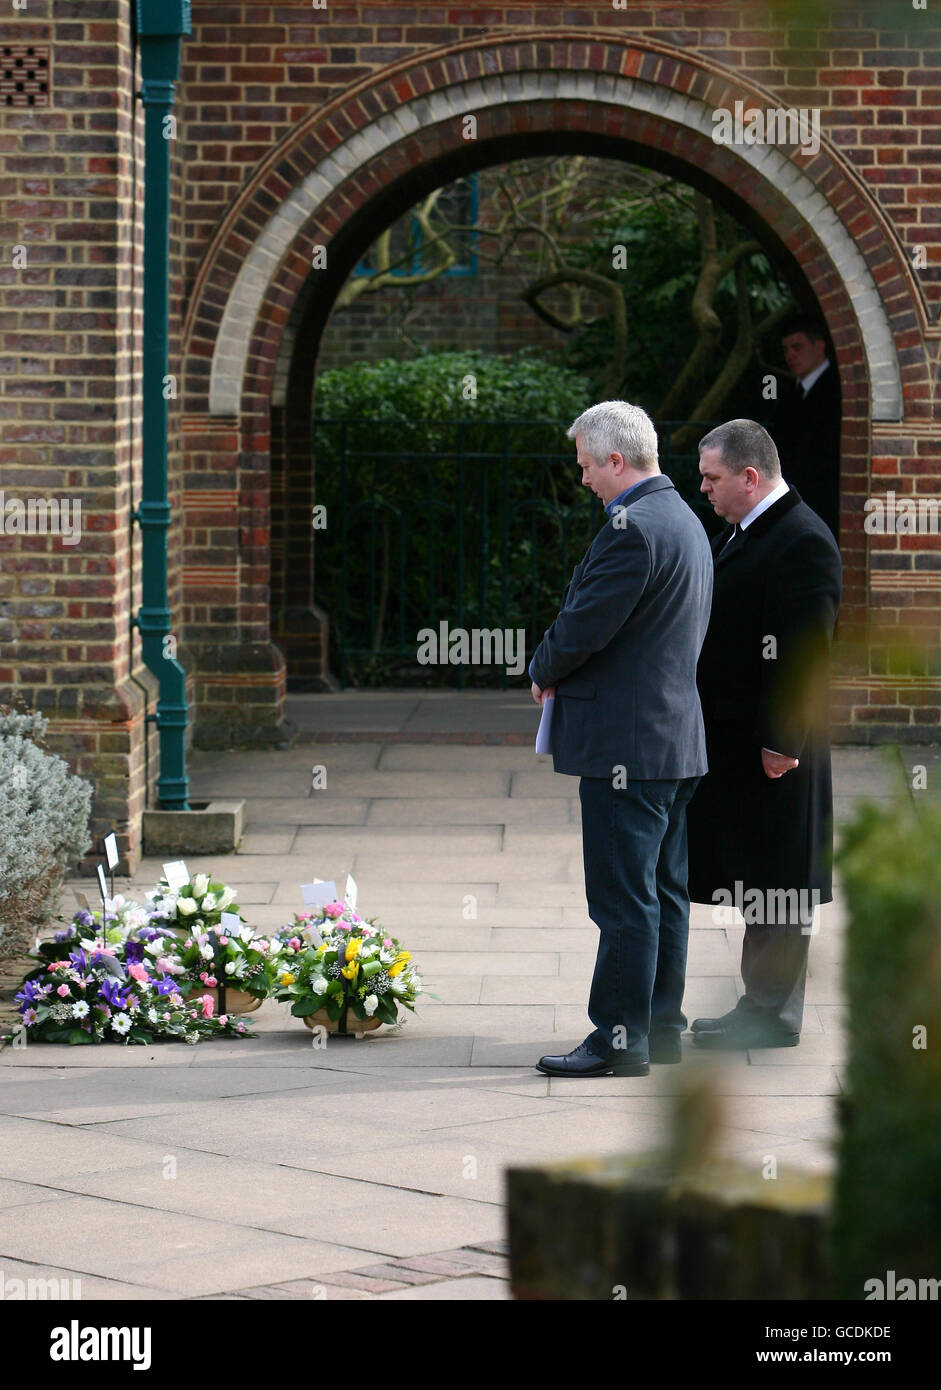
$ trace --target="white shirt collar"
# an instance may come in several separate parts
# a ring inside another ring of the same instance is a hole
[[[789,491],[789,487],[786,481],[782,479],[780,483],[760,501],[746,515],[738,524],[740,530],[744,530],[764,512]]]
[[[804,389],[806,394],[830,365],[828,357],[823,363],[807,375],[799,379],[801,385]]]

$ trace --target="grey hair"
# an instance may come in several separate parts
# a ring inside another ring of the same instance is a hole
[[[625,401],[605,401],[591,407],[578,416],[567,431],[567,438],[572,439],[581,434],[583,440],[583,448],[601,464],[612,452],[620,453],[628,464],[638,471],[649,472],[656,470],[658,463],[658,442],[654,425],[644,410]]]
[[[699,451],[709,448],[718,448],[720,452],[722,465],[732,474],[739,474],[747,467],[753,467],[768,481],[779,481],[781,477],[780,461],[775,444],[766,430],[755,421],[739,418],[719,425],[704,436],[699,442]]]

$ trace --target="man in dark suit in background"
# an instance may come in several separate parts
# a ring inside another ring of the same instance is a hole
[[[730,1015],[693,1020],[696,1045],[724,1050],[797,1045],[802,1019],[808,949],[816,904],[831,902],[832,798],[827,716],[827,664],[841,593],[841,560],[831,532],[782,477],[775,445],[763,427],[750,420],[734,420],[711,431],[700,442],[701,491],[730,526],[712,542],[716,574],[712,614],[699,665],[698,681],[706,727],[709,768],[689,807],[689,891],[692,901],[738,906],[746,922],[741,967],[745,993]]]
[[[580,777],[584,869],[589,913],[601,936],[587,1010],[595,1031],[568,1055],[542,1057],[537,1068],[552,1076],[647,1075],[650,1061],[679,1062],[688,929],[686,805],[706,766],[703,722],[696,686],[696,664],[708,621],[713,576],[709,546],[701,524],[659,468],[656,433],[646,413],[627,402],[602,402],[582,414],[567,432],[575,440],[582,481],[603,501],[608,517],[573,574],[558,615],[535,652],[530,667],[535,700],[555,694],[550,742],[556,772]]]
[[[782,349],[788,369],[794,379],[783,388],[768,429],[776,445],[784,479],[798,490],[804,502],[826,522],[836,540],[839,536],[839,488],[841,421],[841,393],[838,373],[827,352],[826,332],[822,323],[812,316],[802,315],[787,321],[782,330]]]

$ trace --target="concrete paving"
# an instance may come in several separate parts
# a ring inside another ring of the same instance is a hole
[[[780,1170],[829,1167],[845,1046],[840,986],[841,901],[825,908],[812,949],[806,1020],[800,1047],[721,1059],[689,1053],[682,1068],[654,1066],[648,1078],[551,1081],[532,1068],[541,1053],[566,1051],[591,1029],[585,1010],[597,934],[585,911],[576,779],[560,777],[526,743],[421,742],[447,725],[445,697],[298,697],[308,727],[342,740],[280,750],[195,753],[190,766],[193,799],[245,797],[246,831],[238,854],[186,860],[191,872],[209,869],[237,887],[246,917],[266,930],[286,924],[301,903],[300,882],[355,874],[361,911],[376,916],[414,952],[429,992],[403,1028],[314,1050],[309,1032],[274,1003],[251,1016],[258,1038],[197,1046],[79,1048],[36,1044],[0,1054],[0,1264],[7,1277],[80,1278],[85,1297],[144,1298],[506,1299],[503,1195],[506,1167],[593,1152],[640,1151],[663,1142],[672,1095],[693,1069],[712,1077],[725,1105],[724,1151],[760,1168],[774,1155]],[[689,1016],[727,1011],[737,998],[742,925],[717,925],[707,907],[693,909],[686,1008]],[[912,765],[938,762],[938,750],[907,748],[887,759],[879,750],[843,748],[833,754],[838,808],[844,815],[861,794],[884,800]],[[533,733],[536,713],[513,694],[449,698],[458,736]],[[161,872],[155,859],[116,889],[140,898]],[[311,791],[313,764],[327,768],[327,787]]]

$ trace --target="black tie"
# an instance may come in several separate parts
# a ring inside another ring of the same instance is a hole
[[[739,527],[737,523],[733,527],[732,533],[727,539],[720,551],[719,554],[722,554],[734,540],[739,533]]]

